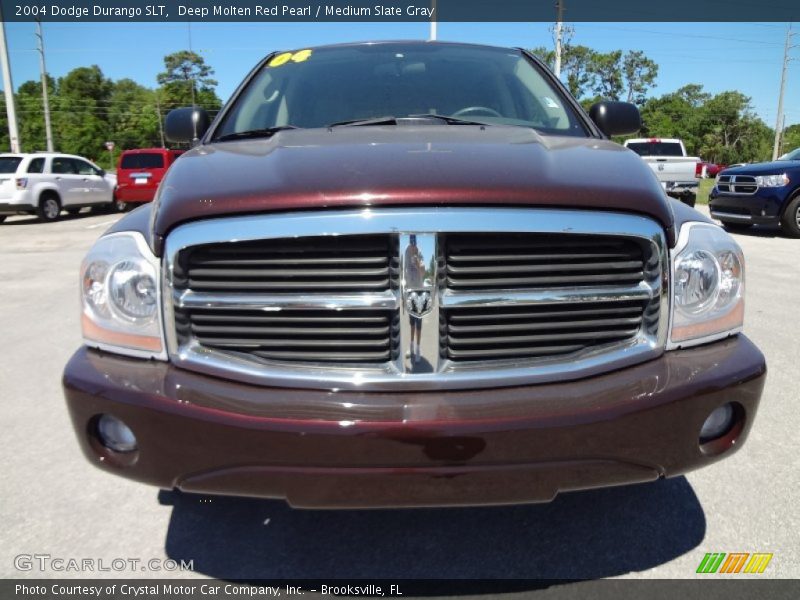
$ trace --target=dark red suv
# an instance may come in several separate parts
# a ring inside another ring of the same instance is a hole
[[[80,268],[83,345],[67,364],[63,378],[68,410],[86,458],[108,472],[166,488],[201,493],[286,498],[292,506],[314,508],[480,505],[550,501],[558,492],[657,480],[711,464],[741,448],[755,420],[766,377],[765,357],[743,333],[746,261],[735,239],[703,215],[667,195],[645,161],[607,138],[637,131],[642,123],[635,105],[600,101],[587,114],[556,77],[526,50],[428,42],[387,42],[307,48],[270,54],[251,74],[212,124],[202,108],[175,109],[166,117],[165,135],[175,143],[195,143],[166,174],[156,201],[123,217],[92,248]]]
[[[162,148],[125,150],[118,161],[116,199],[128,203],[139,203],[152,201],[158,186],[167,170],[183,151]]]

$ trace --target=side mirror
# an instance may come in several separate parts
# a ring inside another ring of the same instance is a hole
[[[630,103],[613,101],[604,101],[592,105],[589,112],[590,117],[602,132],[608,136],[633,134],[637,132],[641,129],[641,117],[638,108],[634,105]]]
[[[98,175],[102,177],[103,177],[106,175],[106,171],[104,169],[100,168],[98,170]]]
[[[210,123],[210,119],[205,110],[195,107],[187,107],[172,110],[167,115],[165,122],[165,135],[167,139],[173,142],[193,143],[203,136],[209,127]]]

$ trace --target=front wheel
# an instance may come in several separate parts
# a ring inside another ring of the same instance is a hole
[[[37,215],[42,221],[51,222],[55,221],[59,218],[61,210],[61,206],[58,198],[55,194],[49,193],[43,195],[40,199],[37,211]]]
[[[781,220],[781,226],[783,231],[788,237],[795,238],[800,238],[800,194],[797,194],[789,203],[783,213]]]

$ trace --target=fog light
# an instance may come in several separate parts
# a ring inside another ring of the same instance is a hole
[[[700,433],[700,442],[703,443],[721,436],[729,430],[733,421],[734,413],[733,406],[730,402],[711,412],[703,424]]]
[[[136,438],[130,428],[118,419],[110,415],[104,414],[99,419],[97,423],[97,429],[99,438],[103,445],[113,451],[121,453],[134,452],[137,448]]]

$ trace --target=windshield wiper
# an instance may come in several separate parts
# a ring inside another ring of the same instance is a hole
[[[414,114],[399,118],[392,116],[388,116],[366,119],[350,120],[331,123],[327,127],[329,128],[343,126],[362,126],[385,125],[393,125],[397,124],[399,119],[405,118],[412,119],[418,118],[423,119],[428,118],[441,120],[448,124],[457,125],[479,125],[483,126],[492,124],[463,119],[439,114],[425,113],[427,114]]]
[[[366,119],[361,119],[341,121],[332,123],[326,126],[329,128],[343,126],[360,126],[383,125],[393,125],[397,123],[397,118],[393,116],[384,116],[382,117],[378,117]]]
[[[291,125],[283,125],[274,127],[250,130],[232,133],[223,135],[214,139],[214,141],[222,141],[238,139],[256,138],[263,137],[269,137],[281,131],[293,129],[298,129],[298,127]]]
[[[453,125],[492,125],[489,123],[480,122],[449,116],[430,113],[423,114],[417,114],[409,115],[410,118],[425,118],[438,119]]]

